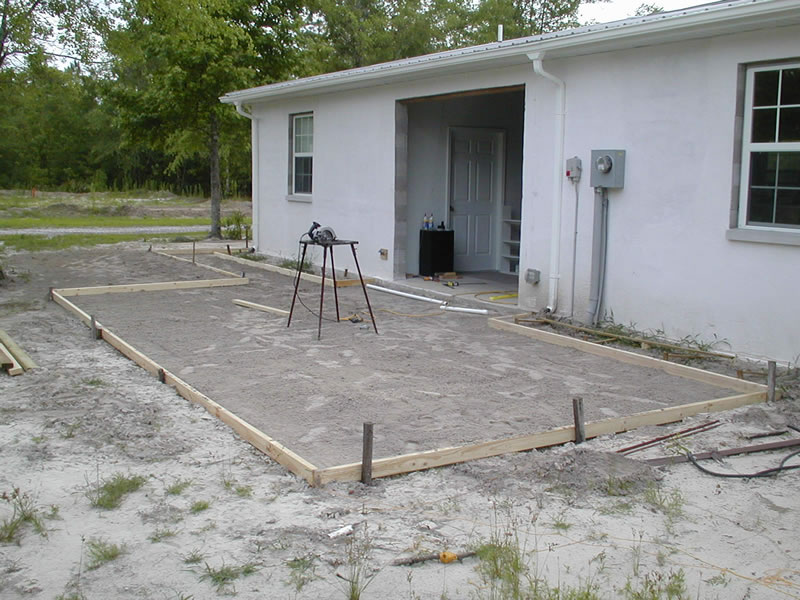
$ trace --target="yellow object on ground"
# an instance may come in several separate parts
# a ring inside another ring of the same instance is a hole
[[[458,559],[458,555],[452,552],[446,551],[442,551],[439,555],[440,562],[447,564],[451,563]]]

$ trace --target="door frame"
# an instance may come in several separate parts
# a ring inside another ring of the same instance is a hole
[[[452,150],[453,138],[456,133],[464,133],[477,132],[493,134],[497,143],[498,153],[498,168],[494,174],[493,189],[497,191],[499,200],[496,204],[494,218],[494,223],[492,229],[494,258],[494,270],[499,272],[501,263],[502,240],[501,240],[503,209],[505,205],[506,153],[506,130],[498,128],[459,126],[447,126],[445,187],[445,196],[442,207],[443,213],[447,216],[445,223],[448,229],[452,229],[450,203],[450,196],[452,165]]]

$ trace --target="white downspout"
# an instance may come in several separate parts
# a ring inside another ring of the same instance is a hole
[[[558,306],[558,288],[560,277],[560,261],[562,202],[564,171],[565,120],[566,106],[566,85],[564,81],[544,70],[542,63],[544,53],[540,52],[526,55],[532,61],[534,73],[549,80],[557,86],[556,98],[554,159],[553,174],[553,188],[551,230],[550,260],[547,313],[555,313]]]
[[[251,121],[251,145],[252,149],[251,180],[252,191],[251,193],[253,246],[258,249],[260,245],[258,238],[259,210],[258,194],[259,187],[259,171],[258,166],[260,157],[257,119],[251,113],[244,110],[241,101],[234,104],[237,113]]]

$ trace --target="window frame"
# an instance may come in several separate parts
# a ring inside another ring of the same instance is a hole
[[[737,236],[729,235],[729,239],[740,239],[744,241],[769,241],[769,234],[783,234],[781,238],[800,236],[800,224],[796,225],[785,223],[748,223],[750,207],[752,154],[759,152],[800,152],[800,141],[792,142],[751,142],[752,134],[754,108],[754,83],[756,73],[800,68],[800,61],[796,60],[747,65],[745,72],[743,124],[741,134],[741,170],[739,183],[738,216],[736,227],[740,230],[750,230],[752,234],[763,231],[765,236],[751,235]],[[779,115],[782,108],[800,108],[800,104],[780,105],[780,85],[779,87],[776,108]],[[776,238],[776,243],[795,243],[785,239],[781,242]],[[776,132],[780,124],[779,116],[776,121]]]
[[[289,198],[301,201],[310,201],[313,193],[313,171],[314,143],[314,115],[313,111],[291,114],[290,117],[290,154],[289,177]],[[307,191],[298,191],[296,186],[297,180],[296,178],[297,158],[311,158],[311,167],[310,172],[311,180],[310,189]],[[310,119],[311,125],[311,151],[297,151],[297,132],[298,128],[297,124],[299,119]]]

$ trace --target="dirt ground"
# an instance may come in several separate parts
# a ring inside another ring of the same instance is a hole
[[[0,376],[0,493],[19,489],[42,528],[28,522],[0,548],[0,596],[6,598],[209,598],[232,594],[245,598],[348,598],[346,579],[368,584],[362,598],[515,598],[486,567],[490,559],[471,557],[448,565],[432,560],[415,566],[393,566],[398,558],[445,550],[461,552],[496,542],[519,551],[527,567],[516,569],[521,581],[539,580],[562,590],[595,586],[601,598],[635,598],[634,592],[671,585],[685,590],[685,598],[800,598],[800,542],[796,537],[798,471],[786,471],[773,478],[723,479],[701,473],[689,464],[652,468],[639,460],[686,448],[697,451],[752,444],[746,436],[800,423],[793,398],[574,445],[495,458],[377,481],[373,487],[337,483],[315,490],[251,448],[203,410],[191,405],[104,343],[89,339],[88,329],[47,298],[47,288],[215,277],[212,273],[145,252],[146,247],[130,244],[111,248],[6,256],[9,279],[0,289],[0,326],[24,347],[40,367],[17,377]],[[218,401],[321,466],[357,460],[362,420],[376,421],[376,456],[535,431],[568,422],[568,402],[573,394],[585,397],[590,419],[727,395],[727,391],[603,362],[485,328],[485,318],[460,315],[412,318],[393,315],[431,312],[414,302],[371,294],[380,336],[359,324],[323,322],[322,341],[316,341],[316,319],[301,306],[290,329],[282,318],[233,306],[232,297],[285,308],[292,296],[282,276],[250,271],[252,286],[76,298],[77,303],[135,346]],[[92,507],[93,490],[116,474],[142,476],[144,484],[111,510]],[[711,419],[723,422],[718,428],[625,458],[613,450]],[[787,451],[707,462],[712,470],[745,473],[776,465]],[[341,293],[342,312],[366,315],[359,288]],[[92,553],[99,541],[122,549],[120,557],[99,565]],[[318,286],[303,284],[302,298],[316,308]],[[0,506],[4,526],[15,518],[10,496]],[[273,413],[258,423],[267,404]]]

